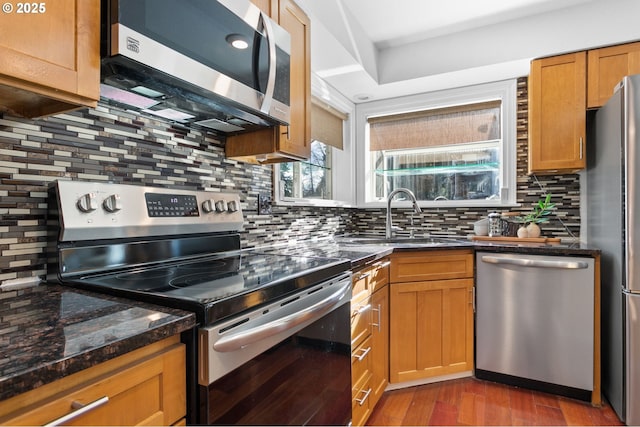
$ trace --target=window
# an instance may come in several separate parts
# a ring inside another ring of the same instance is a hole
[[[377,117],[368,119],[370,130],[370,148],[374,170],[374,193],[376,198],[384,198],[397,187],[411,188],[418,200],[461,200],[489,198],[499,198],[500,186],[501,100],[489,102],[452,107],[438,108],[397,115]]]
[[[362,187],[365,197],[361,204],[367,204],[385,201],[393,190],[401,187],[410,189],[419,201],[453,205],[506,205],[515,203],[515,111],[515,81],[450,90],[410,97],[403,100],[362,107],[358,114],[358,121],[365,130],[360,153],[366,165]]]
[[[324,199],[332,199],[331,164],[331,146],[319,141],[314,140],[311,145],[311,155],[308,162],[291,162],[280,165],[280,182],[282,194],[285,198]]]
[[[311,152],[309,161],[284,163],[277,166],[276,173],[279,178],[276,185],[278,201],[291,202],[308,202],[312,204],[319,201],[344,202],[344,196],[339,189],[334,188],[335,177],[337,173],[335,165],[342,166],[345,161],[345,142],[343,138],[348,117],[347,115],[330,106],[319,98],[313,97],[311,109],[311,131],[312,135]]]

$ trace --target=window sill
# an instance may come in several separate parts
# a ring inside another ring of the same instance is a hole
[[[337,207],[350,208],[354,207],[352,204],[345,202],[335,200],[315,199],[292,199],[287,198],[283,199],[276,200],[275,205],[278,206],[300,206],[323,207]]]
[[[521,204],[514,202],[503,202],[499,200],[478,200],[474,201],[470,200],[461,201],[455,200],[441,200],[437,201],[418,201],[418,205],[423,209],[446,208],[511,208],[520,207]],[[365,203],[358,206],[360,208],[387,208],[387,200],[382,200],[378,201]],[[394,200],[391,207],[412,208],[411,202],[402,200]]]

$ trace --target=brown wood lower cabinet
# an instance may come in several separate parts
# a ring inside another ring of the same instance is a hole
[[[393,254],[391,260],[390,291],[390,383],[398,383],[473,371],[473,251],[461,250],[441,251],[429,251]]]
[[[0,425],[43,425],[59,419],[83,407],[96,402],[95,408],[66,422],[65,425],[184,425],[186,413],[186,384],[185,349],[178,336],[174,336],[124,355],[25,393],[0,402]]]
[[[356,426],[365,424],[373,409],[381,397],[388,383],[388,360],[389,312],[388,308],[389,292],[388,282],[389,274],[389,261],[385,259],[354,272],[352,289],[353,293],[351,305],[352,314],[351,321],[352,355],[352,424]]]

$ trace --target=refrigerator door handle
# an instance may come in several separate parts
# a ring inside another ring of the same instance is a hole
[[[526,267],[545,268],[568,269],[584,269],[588,268],[588,264],[586,262],[576,261],[554,261],[533,259],[521,258],[523,257],[515,258],[509,258],[494,256],[482,256],[481,259],[484,262],[493,264],[512,265]]]

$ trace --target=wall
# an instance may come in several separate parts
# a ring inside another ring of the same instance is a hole
[[[384,233],[384,210],[279,206],[274,206],[273,215],[257,215],[256,203],[258,193],[272,191],[272,167],[247,164],[224,158],[224,144],[212,134],[182,128],[101,104],[97,109],[85,109],[40,120],[31,120],[3,115],[0,119],[0,282],[14,278],[45,275],[45,265],[47,189],[48,183],[56,179],[125,182],[155,186],[239,193],[245,217],[242,245],[246,247],[347,232],[369,232]],[[526,79],[520,79],[518,101],[518,200],[526,211],[547,190],[554,194],[554,202],[558,204],[557,215],[569,227],[570,233],[557,219],[542,228],[545,235],[566,236],[579,233],[579,181],[577,175],[538,177],[544,191],[539,187],[534,178],[526,175],[527,137]],[[464,236],[471,233],[474,221],[486,216],[488,210],[448,209],[427,210],[414,221],[420,232]],[[395,223],[406,226],[410,218],[403,209],[394,210]]]
[[[212,134],[170,125],[161,121],[138,117],[132,113],[100,104],[97,109],[85,109],[40,120],[31,120],[3,115],[0,119],[0,282],[21,277],[45,275],[47,184],[55,179],[124,182],[171,188],[239,192],[245,217],[242,245],[248,247],[299,238],[307,238],[311,235],[344,233],[350,222],[350,213],[343,209],[275,208],[273,216],[257,215],[256,203],[258,192],[272,192],[272,167],[251,165],[224,158],[224,145]]]

